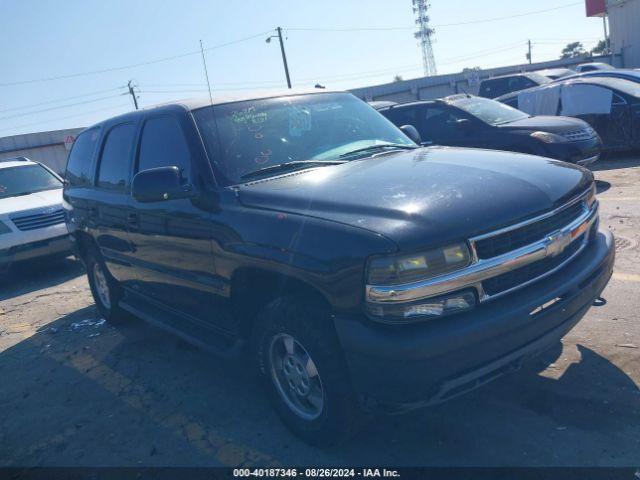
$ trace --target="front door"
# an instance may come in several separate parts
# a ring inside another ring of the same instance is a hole
[[[135,252],[134,256],[139,278],[135,290],[153,300],[190,317],[195,321],[207,323],[226,330],[232,330],[230,317],[221,305],[220,283],[214,274],[215,270],[211,241],[211,213],[200,206],[199,202],[189,199],[177,199],[143,203],[132,199],[136,220],[129,223],[130,236]],[[192,167],[192,151],[186,139],[182,117],[171,114],[163,114],[145,119],[142,129],[136,165],[136,172],[159,167],[174,166],[180,168],[185,185],[195,188],[195,171]]]

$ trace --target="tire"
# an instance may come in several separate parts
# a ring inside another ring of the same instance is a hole
[[[276,299],[265,307],[258,316],[254,337],[254,351],[257,360],[259,373],[277,413],[292,432],[309,444],[320,447],[328,447],[346,440],[352,433],[361,416],[350,381],[344,358],[333,329],[330,316],[320,308],[314,307],[312,302],[302,302],[288,296]]]
[[[106,268],[99,252],[96,247],[90,247],[85,256],[84,260],[87,270],[87,274],[90,287],[93,298],[100,315],[109,323],[114,325],[123,323],[126,318],[126,313],[119,307],[119,302],[123,295],[122,289],[114,278],[110,274]]]

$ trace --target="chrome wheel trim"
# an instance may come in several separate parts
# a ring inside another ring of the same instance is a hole
[[[100,301],[105,308],[110,309],[111,305],[109,287],[104,273],[101,267],[98,263],[95,263],[93,267],[93,275],[95,287]]]
[[[305,420],[314,420],[322,414],[324,408],[325,398],[322,382],[315,363],[304,347],[293,337],[288,334],[281,333],[272,338],[269,347],[269,356],[271,375],[272,380],[281,398],[293,413]]]

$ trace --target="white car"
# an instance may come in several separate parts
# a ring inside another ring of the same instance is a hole
[[[71,246],[65,221],[64,211],[62,205],[62,179],[42,164],[27,159],[22,156],[15,159],[0,160],[0,271],[4,271],[14,262],[38,257],[59,255],[64,256],[69,255]]]

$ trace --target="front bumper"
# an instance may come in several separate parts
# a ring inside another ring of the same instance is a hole
[[[483,304],[469,312],[420,324],[395,326],[378,325],[364,318],[336,316],[335,325],[338,337],[344,349],[354,387],[367,401],[368,405],[391,410],[409,409],[438,403],[471,390],[519,366],[524,361],[558,342],[583,316],[608,283],[612,273],[615,255],[613,237],[609,231],[600,231],[581,254],[562,269],[545,279],[495,301]],[[540,307],[558,298],[555,303],[540,311]]]
[[[602,143],[599,137],[595,137],[590,139],[564,143],[547,144],[547,156],[564,161],[585,166],[593,163],[599,159],[602,149]]]
[[[71,243],[68,235],[64,235],[19,245],[15,245],[6,249],[0,250],[0,268],[7,268],[11,263],[41,257],[67,254],[71,254]]]

